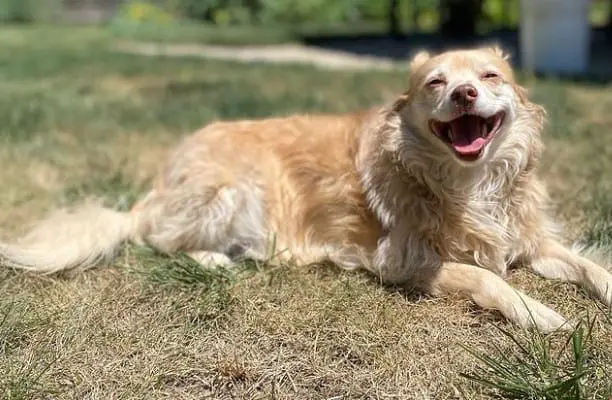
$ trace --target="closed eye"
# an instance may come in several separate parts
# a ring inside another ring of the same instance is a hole
[[[428,87],[429,86],[437,86],[442,85],[446,83],[444,79],[440,78],[434,78],[427,82]]]
[[[498,73],[494,72],[488,72],[482,75],[482,79],[492,79],[499,78],[500,76]]]

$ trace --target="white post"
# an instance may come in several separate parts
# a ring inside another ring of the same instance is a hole
[[[589,0],[521,0],[521,15],[519,41],[523,68],[529,72],[556,73],[582,73],[587,71],[589,60],[590,36],[590,27],[588,16]]]

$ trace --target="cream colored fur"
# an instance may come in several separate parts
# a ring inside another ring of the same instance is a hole
[[[14,244],[0,244],[0,262],[6,266],[25,269],[42,273],[54,273],[66,269],[88,267],[95,264],[111,260],[122,243],[129,239],[133,221],[132,215],[128,213],[122,213],[107,209],[95,204],[89,204],[76,210],[62,210],[55,213]]]
[[[541,135],[545,110],[528,100],[525,90],[516,84],[504,53],[496,48],[448,52],[433,56],[422,52],[413,59],[408,89],[391,104],[373,110],[343,115],[306,115],[261,120],[213,123],[186,139],[170,157],[152,190],[126,215],[90,205],[72,214],[62,211],[41,224],[30,235],[15,244],[0,246],[0,257],[7,266],[45,273],[91,266],[110,259],[125,240],[144,242],[164,252],[184,251],[203,264],[230,265],[236,256],[304,264],[330,260],[347,269],[366,268],[386,283],[414,286],[437,296],[457,291],[482,307],[499,310],[504,316],[523,327],[535,326],[546,332],[568,326],[564,317],[504,282],[505,270],[512,264],[527,265],[546,278],[566,280],[583,286],[607,304],[612,303],[612,273],[562,244],[550,215],[547,193],[536,173],[542,149]],[[451,93],[466,83],[479,90],[472,112],[486,118],[504,112],[503,124],[475,160],[460,158],[429,128],[432,120],[447,122],[459,115]],[[272,239],[276,247],[270,252]]]

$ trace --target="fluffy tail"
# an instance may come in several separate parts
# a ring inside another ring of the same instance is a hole
[[[104,208],[98,205],[89,204],[73,211],[62,210],[57,212],[38,224],[32,231],[14,244],[8,244],[0,243],[0,265],[48,274],[75,268],[89,268],[103,261],[108,261],[114,257],[122,244],[130,238],[135,225],[132,214],[119,212]]]

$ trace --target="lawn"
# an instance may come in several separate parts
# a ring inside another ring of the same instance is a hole
[[[482,311],[458,298],[431,299],[383,288],[367,275],[322,267],[248,265],[236,272],[203,270],[183,257],[164,257],[142,248],[128,246],[114,264],[75,275],[39,277],[0,268],[0,398],[7,399],[436,399],[486,399],[513,394],[522,399],[609,399],[612,395],[612,316],[575,286],[542,280],[521,269],[510,274],[511,283],[584,325],[575,332],[544,337],[517,329],[492,313]],[[81,201],[88,196],[103,197],[109,205],[128,209],[155,174],[165,153],[191,130],[216,119],[232,119],[303,112],[354,110],[386,101],[405,88],[405,72],[345,72],[316,70],[310,67],[233,64],[199,59],[153,58],[111,53],[112,36],[97,28],[3,28],[0,35],[0,183],[0,239],[9,240],[53,208]],[[612,246],[612,87],[542,80],[525,82],[534,99],[548,107],[550,121],[545,137],[547,148],[541,172],[547,181],[570,238]],[[464,375],[493,382],[495,390]]]

